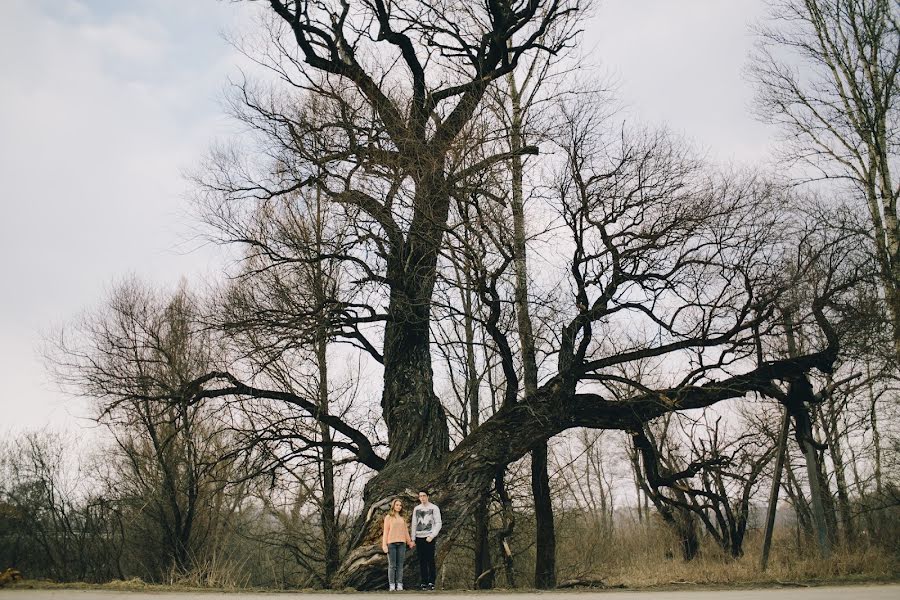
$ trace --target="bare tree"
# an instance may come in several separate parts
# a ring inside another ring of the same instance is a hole
[[[635,439],[635,446],[641,454],[646,475],[647,492],[657,503],[671,505],[671,510],[691,513],[720,548],[734,559],[743,556],[743,545],[749,522],[751,502],[760,483],[765,468],[774,455],[775,447],[768,439],[750,431],[737,435],[729,434],[721,428],[721,416],[713,423],[681,420],[677,423],[665,422],[666,427],[676,426],[676,432],[665,431],[651,438],[639,432]],[[660,467],[664,468],[670,481],[658,486],[667,477],[661,477]],[[672,489],[669,494],[663,493],[664,489]],[[686,551],[685,558],[693,558]]]
[[[75,441],[69,437],[44,431],[24,433],[4,440],[0,447],[0,563],[13,567],[32,578],[48,578],[60,581],[85,581],[100,582],[123,576],[122,557],[126,541],[123,529],[123,513],[117,499],[90,468],[91,457],[79,449]]]
[[[202,327],[197,301],[183,288],[167,299],[134,280],[115,288],[106,306],[59,333],[48,355],[59,381],[74,392],[96,401],[98,410],[97,420],[105,425],[115,441],[112,450],[119,472],[120,494],[146,526],[141,545],[154,577],[166,577],[172,571],[189,572],[214,524],[213,515],[206,513],[214,496],[222,493],[236,463],[213,411],[196,396],[200,390],[190,385],[196,378],[213,370],[217,354],[209,332]]]
[[[464,142],[489,83],[511,72],[525,53],[561,50],[572,36],[576,6],[558,1],[456,5],[362,3],[358,6],[271,1],[270,54],[261,60],[287,82],[287,90],[238,85],[235,112],[250,128],[257,146],[217,151],[198,179],[200,197],[223,240],[259,249],[260,270],[283,261],[341,261],[345,276],[329,315],[335,341],[351,344],[383,368],[381,414],[390,450],[382,457],[377,440],[345,414],[323,414],[317,402],[281,385],[266,373],[211,371],[185,384],[200,397],[282,402],[332,428],[332,444],[377,473],[366,484],[363,510],[335,581],[370,588],[382,579],[376,515],[390,495],[427,485],[445,513],[450,539],[504,467],[566,429],[578,426],[636,431],[655,418],[673,411],[704,407],[804,376],[812,369],[830,371],[837,350],[831,337],[801,356],[756,362],[754,339],[773,330],[773,308],[785,286],[771,258],[775,251],[770,235],[779,223],[770,187],[753,177],[712,174],[670,135],[610,130],[601,114],[573,104],[559,114],[557,174],[547,193],[558,223],[554,250],[567,261],[554,284],[558,307],[546,318],[547,372],[533,392],[520,395],[514,348],[500,323],[510,323],[509,242],[500,231],[485,227],[469,251],[483,248],[476,288],[485,309],[482,324],[496,350],[503,377],[503,398],[495,412],[451,450],[447,412],[434,391],[431,343],[434,294],[454,200],[469,202],[471,218],[489,220],[503,200],[478,183],[515,156],[537,152],[529,145],[513,151]],[[260,240],[264,233],[228,225],[302,190],[318,189],[339,209],[334,221],[350,233],[343,244],[316,257],[292,248],[287,256],[271,252]],[[621,376],[621,365],[665,357],[687,366],[653,386]],[[297,323],[316,323],[312,315],[301,313]],[[612,385],[629,393],[611,396]],[[827,296],[818,312],[828,311]]]
[[[809,180],[836,180],[848,183],[847,188],[867,205],[883,290],[893,326],[895,355],[900,358],[900,227],[897,210],[900,187],[894,178],[900,147],[898,113],[900,58],[900,10],[894,0],[781,0],[774,3],[772,25],[760,28],[761,43],[750,72],[759,85],[759,112],[762,118],[783,127],[785,134],[784,154],[790,161],[810,168],[803,177]],[[789,58],[784,55],[785,50],[794,54]],[[799,59],[799,65],[788,62]]]
[[[283,410],[267,410],[266,405],[254,405],[252,415],[238,407],[248,420],[242,435],[247,450],[259,449],[268,456],[256,468],[273,475],[283,468],[290,474],[299,466],[289,464],[298,458],[317,466],[320,514],[324,548],[322,583],[329,588],[340,562],[339,529],[336,502],[336,463],[341,457],[341,445],[333,442],[332,428],[326,421],[341,395],[352,395],[352,384],[341,391],[329,375],[329,353],[344,321],[343,314],[352,309],[350,303],[345,302],[340,289],[344,275],[338,257],[346,245],[346,236],[333,224],[341,219],[316,185],[287,196],[271,200],[247,215],[245,221],[231,220],[227,226],[254,244],[249,245],[240,269],[222,301],[223,310],[215,319],[215,326],[227,332],[236,351],[251,372],[264,373],[273,385],[288,391],[316,408],[311,414],[302,410],[288,417]]]
[[[661,436],[655,435],[650,427],[632,434],[632,446],[629,455],[638,487],[651,502],[664,523],[672,530],[678,542],[683,560],[690,561],[697,557],[700,551],[700,541],[696,515],[690,504],[686,486],[678,484],[683,479],[691,477],[710,463],[704,462],[692,462],[688,465],[678,464],[667,451],[665,459],[661,455],[659,449],[668,445],[669,419],[668,415],[662,419]],[[667,495],[661,488],[671,488],[671,493]]]

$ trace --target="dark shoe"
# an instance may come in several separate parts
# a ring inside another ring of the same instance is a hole
[[[427,586],[427,589],[430,591],[434,591],[435,587],[433,583],[429,583]]]

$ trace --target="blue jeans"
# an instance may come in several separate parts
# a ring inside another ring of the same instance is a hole
[[[404,542],[396,542],[388,544],[388,580],[390,585],[402,584],[405,555],[407,546]]]

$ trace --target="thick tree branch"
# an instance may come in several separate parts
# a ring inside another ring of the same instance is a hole
[[[375,453],[373,445],[367,436],[357,429],[349,425],[337,416],[322,413],[316,403],[289,392],[263,389],[245,384],[228,372],[211,372],[190,382],[185,386],[195,400],[233,396],[247,396],[255,398],[263,398],[281,401],[304,410],[309,416],[333,429],[351,440],[355,446],[354,453],[361,463],[375,470],[384,468],[385,460]],[[215,381],[225,381],[229,386],[219,388],[207,389],[202,386]]]

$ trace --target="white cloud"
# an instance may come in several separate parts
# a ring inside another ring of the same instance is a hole
[[[160,60],[165,52],[165,33],[157,22],[133,16],[128,16],[116,21],[99,24],[90,23],[79,26],[76,30],[77,35],[90,45],[94,50],[121,60],[151,62]]]
[[[596,49],[590,60],[601,63],[621,84],[620,93],[636,118],[656,124],[665,124],[695,141],[701,148],[709,150],[710,156],[723,161],[757,162],[769,156],[770,131],[753,119],[748,109],[753,95],[752,86],[742,78],[742,71],[753,43],[749,25],[764,14],[765,3],[706,0],[645,0],[641,2],[626,0],[604,0],[587,34],[588,42]]]
[[[200,22],[191,39],[174,42],[166,33],[164,18],[179,19],[179,13],[92,14],[83,3],[69,2],[58,12],[42,12],[40,4],[6,0],[0,4],[0,55],[17,57],[0,66],[4,92],[0,99],[0,177],[4,182],[0,239],[0,277],[6,291],[0,298],[0,372],[7,386],[0,400],[0,411],[11,424],[34,426],[48,419],[62,424],[73,421],[64,406],[76,406],[53,389],[36,354],[41,331],[71,318],[83,308],[98,303],[110,281],[132,272],[154,281],[175,282],[184,274],[202,272],[211,259],[209,255],[182,256],[179,248],[185,234],[182,169],[198,160],[210,139],[222,131],[223,120],[216,99],[227,69],[235,62],[231,50],[217,35],[234,7],[212,2],[208,8],[217,20]],[[196,43],[207,62],[185,60],[181,53]]]

